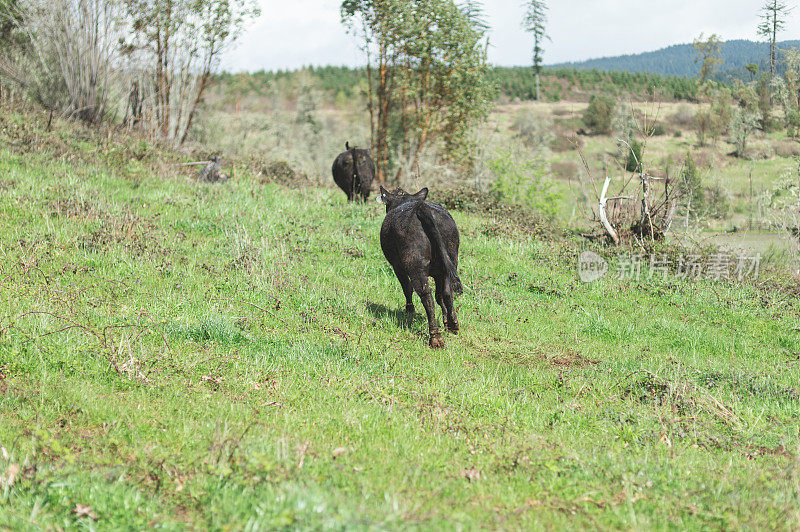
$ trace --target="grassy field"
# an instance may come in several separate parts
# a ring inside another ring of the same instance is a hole
[[[60,137],[71,149],[28,151],[21,141],[0,149],[0,529],[376,529],[577,529],[797,529],[800,525],[800,334],[797,327],[800,306],[792,290],[771,288],[773,281],[745,284],[608,278],[589,285],[578,281],[575,264],[584,244],[562,237],[542,238],[507,219],[454,212],[462,234],[461,275],[466,291],[458,301],[462,334],[446,336],[446,350],[428,350],[424,317],[405,318],[402,292],[378,245],[381,205],[347,205],[341,192],[328,188],[286,189],[243,174],[226,185],[204,185],[135,154],[150,151],[144,143],[127,146],[38,129],[30,137]]]
[[[800,143],[783,132],[754,132],[748,141],[748,158],[737,158],[727,136],[699,147],[696,114],[705,105],[682,102],[643,103],[619,98],[614,130],[634,110],[638,127],[646,115],[649,125],[657,124],[663,133],[647,139],[644,154],[645,166],[653,175],[677,177],[689,152],[693,155],[703,187],[719,187],[726,213],[715,218],[704,216],[690,223],[689,231],[716,234],[742,228],[783,234],[781,201],[797,192],[785,185],[796,185]],[[497,160],[510,160],[517,169],[533,161],[532,168],[541,168],[541,179],[522,171],[540,192],[550,190],[557,195],[554,211],[560,222],[575,227],[587,227],[590,210],[596,209],[599,191],[607,172],[613,179],[609,195],[630,195],[634,186],[620,192],[628,177],[621,167],[622,158],[617,141],[619,131],[601,135],[575,135],[586,127],[581,120],[587,104],[581,101],[541,102],[520,101],[497,104],[486,121],[475,133],[478,144],[472,178],[487,188],[505,176],[498,169]],[[330,176],[330,162],[343,149],[345,140],[364,146],[369,144],[369,126],[366,105],[361,99],[333,103],[310,85],[294,93],[286,88],[261,95],[248,94],[235,103],[212,90],[207,111],[202,115],[197,139],[208,151],[216,151],[230,158],[285,159],[318,183],[327,183]],[[421,162],[420,174],[426,176],[425,184],[463,182],[466,177],[447,168],[429,153]],[[781,249],[797,247],[787,239]]]

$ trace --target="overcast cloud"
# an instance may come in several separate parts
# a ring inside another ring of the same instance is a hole
[[[690,42],[702,32],[720,34],[723,39],[755,39],[760,0],[550,0],[548,31],[553,41],[546,44],[545,63],[554,63],[653,50],[669,45]],[[260,0],[263,14],[249,26],[237,45],[225,57],[223,68],[230,71],[292,69],[307,65],[361,65],[363,59],[352,38],[346,33],[341,23],[339,11],[340,0]],[[490,61],[499,65],[526,65],[530,63],[530,37],[519,27],[523,10],[520,0],[485,0],[484,5],[491,32]],[[800,39],[800,8],[793,13],[781,39]]]

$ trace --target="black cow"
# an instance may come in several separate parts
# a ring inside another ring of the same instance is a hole
[[[371,191],[372,182],[375,175],[375,167],[370,155],[369,150],[352,147],[346,141],[346,151],[338,155],[332,166],[332,172],[335,183],[346,193],[348,201],[360,200],[366,201]]]
[[[412,195],[399,188],[391,193],[380,186],[381,198],[386,207],[386,216],[383,222],[380,235],[381,247],[386,258],[391,265],[402,287],[406,300],[406,312],[413,314],[412,290],[417,292],[422,301],[428,320],[431,347],[436,348],[444,347],[436,316],[436,310],[428,278],[434,277],[436,290],[436,300],[442,309],[444,326],[453,333],[457,333],[459,329],[454,303],[454,296],[462,292],[462,285],[457,272],[459,241],[459,233],[454,220],[445,208],[438,204],[425,202],[428,192],[427,187]]]

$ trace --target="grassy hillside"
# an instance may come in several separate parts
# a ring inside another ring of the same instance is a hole
[[[461,274],[466,293],[458,300],[462,334],[446,337],[446,350],[428,350],[424,317],[404,318],[402,293],[378,246],[381,205],[346,205],[343,194],[331,188],[286,189],[242,173],[226,185],[202,185],[167,164],[181,159],[142,142],[122,142],[59,127],[52,134],[25,118],[3,120],[0,173],[0,529],[55,528],[275,529],[280,528],[636,528],[797,528],[800,524],[798,304],[790,289],[769,289],[775,281],[744,284],[608,278],[587,286],[576,279],[575,261],[584,244],[559,237],[544,238],[507,218],[454,213],[462,233]],[[617,251],[595,248],[609,257]]]

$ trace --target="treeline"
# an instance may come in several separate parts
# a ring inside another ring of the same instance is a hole
[[[582,70],[571,68],[544,68],[542,76],[542,98],[552,101],[581,98],[588,99],[591,94],[603,93],[617,96],[628,95],[635,97],[650,98],[654,93],[661,98],[675,100],[696,100],[698,84],[696,80],[672,76],[663,76],[656,74],[590,70]],[[535,99],[535,74],[531,68],[521,67],[497,67],[492,70],[491,75],[499,94],[511,99],[530,100]]]
[[[606,72],[598,70],[583,70],[572,68],[544,68],[542,75],[542,97],[550,101],[588,99],[592,94],[603,93],[617,96],[628,95],[633,97],[650,98],[655,94],[661,98],[669,100],[697,100],[698,80],[674,76],[664,76],[656,74],[623,72]],[[309,66],[299,70],[287,71],[259,71],[251,73],[220,73],[215,78],[217,87],[230,96],[244,96],[248,94],[264,94],[272,87],[298,86],[298,77],[306,76],[311,79],[315,88],[324,92],[333,100],[340,101],[359,96],[365,86],[364,69],[332,66],[318,67]],[[509,100],[535,100],[535,73],[531,67],[492,67],[489,72],[489,79],[494,86],[497,98]]]
[[[594,59],[584,61],[558,64],[552,67],[558,69],[569,69],[611,71],[658,74],[665,76],[696,77],[700,70],[700,63],[696,61],[697,53],[691,44],[669,46],[655,51]],[[729,83],[736,79],[749,82],[750,76],[745,67],[749,64],[757,64],[762,71],[768,70],[769,44],[743,40],[728,40],[723,43],[721,49],[722,68],[712,76],[713,80]],[[780,57],[783,51],[800,46],[800,41],[783,41],[776,44]],[[785,67],[779,66],[778,74],[783,74]]]

